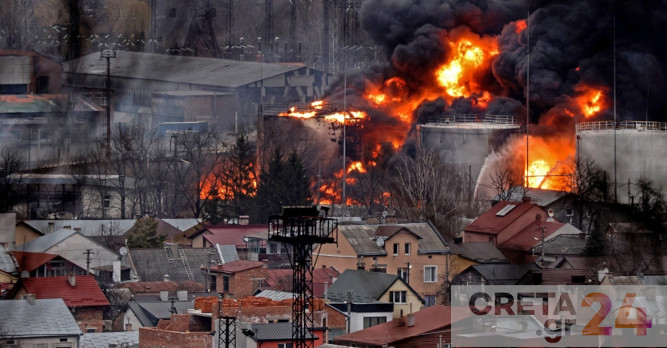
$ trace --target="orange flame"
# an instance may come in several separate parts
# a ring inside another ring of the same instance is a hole
[[[529,160],[531,161],[527,169],[523,163],[522,171],[526,177],[525,186],[532,188],[536,188],[562,191],[567,190],[567,182],[560,174],[567,159],[574,154],[575,150],[574,140],[567,136],[563,136],[551,138],[543,138],[530,135],[529,139],[530,147]],[[516,158],[525,155],[525,144],[518,144],[514,149]]]
[[[518,35],[519,34],[524,30],[527,28],[527,23],[525,19],[521,20],[519,20],[515,22],[515,31]]]
[[[492,58],[499,53],[497,41],[493,38],[483,38],[470,34],[455,42],[448,42],[453,54],[450,60],[439,68],[436,72],[436,78],[439,85],[443,87],[448,95],[453,98],[460,97],[468,97],[475,93],[479,93],[483,92],[479,84],[475,81],[474,76],[481,71],[488,69],[491,63]]]
[[[606,107],[606,100],[603,89],[591,87],[584,85],[578,85],[575,89],[577,95],[574,99],[582,114],[587,118],[591,118],[598,114],[602,109]]]

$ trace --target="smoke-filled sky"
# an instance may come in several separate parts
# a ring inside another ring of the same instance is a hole
[[[564,105],[570,103],[582,85],[603,89],[607,105],[594,119],[613,119],[613,85],[616,78],[617,116],[619,120],[644,119],[648,113],[649,120],[666,120],[665,64],[667,52],[663,42],[667,29],[667,1],[625,1],[575,0],[571,1],[417,0],[365,0],[361,12],[362,25],[376,43],[382,47],[392,66],[378,73],[387,77],[396,75],[405,79],[412,94],[417,92],[433,81],[430,72],[447,60],[451,53],[442,39],[463,30],[469,30],[480,35],[497,37],[500,53],[494,58],[491,70],[483,77],[485,88],[495,96],[487,108],[488,113],[516,114],[517,110],[525,107],[527,55],[530,49],[530,97],[531,121],[536,123],[546,116],[552,118],[551,124],[558,124]],[[469,111],[470,103],[456,101],[448,108],[460,108],[459,112]],[[517,21],[528,18],[527,30],[517,31]],[[616,67],[614,75],[614,48],[616,52]]]

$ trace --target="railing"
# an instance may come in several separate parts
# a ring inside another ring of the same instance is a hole
[[[647,121],[623,121],[615,125],[613,121],[599,121],[595,122],[583,122],[576,125],[576,132],[585,131],[590,131],[611,130],[615,129],[619,130],[656,131],[667,131],[667,122]]]
[[[428,118],[426,124],[436,124],[453,125],[461,123],[467,124],[468,123],[484,124],[503,125],[514,125],[518,126],[516,119],[510,115],[497,115],[475,114],[457,114],[453,115],[444,115],[432,116]]]

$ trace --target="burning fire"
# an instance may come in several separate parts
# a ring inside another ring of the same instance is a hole
[[[559,190],[563,191],[568,189],[567,182],[560,174],[567,159],[575,153],[575,149],[574,140],[567,136],[561,136],[550,138],[537,137],[530,135],[529,140],[530,151],[529,156],[530,163],[526,169],[523,163],[526,187],[553,190]],[[525,156],[525,143],[518,142],[513,145],[515,159]]]
[[[591,118],[598,114],[602,109],[606,107],[606,100],[603,89],[591,87],[584,85],[578,85],[575,89],[577,95],[575,98],[575,102],[583,115],[587,118]]]
[[[487,70],[490,66],[493,57],[499,53],[497,41],[493,38],[485,38],[477,37],[473,34],[469,34],[455,42],[448,42],[453,54],[450,60],[439,68],[436,72],[436,78],[439,85],[443,87],[448,95],[453,98],[462,97],[469,97],[475,93],[481,94],[484,92],[480,86],[475,80],[475,75]]]
[[[200,185],[201,188],[200,193],[200,199],[206,200],[211,199],[231,200],[235,198],[234,196],[235,190],[232,178],[227,181],[224,181],[223,177],[217,174],[221,171],[217,171],[202,178]],[[250,178],[251,182],[250,184],[253,189],[251,192],[246,192],[244,187],[247,187],[248,181],[245,179],[237,189],[242,191],[243,194],[255,196],[257,187],[257,180],[251,172]],[[237,178],[241,176],[238,174]],[[233,177],[236,174],[232,174]]]
[[[519,34],[524,30],[527,28],[527,23],[525,19],[523,20],[519,20],[515,22],[515,31],[518,35]]]
[[[278,114],[278,116],[285,117],[290,117],[306,119],[318,117],[330,122],[343,124],[344,122],[348,123],[363,119],[367,117],[367,114],[363,111],[355,110],[327,113],[323,111],[326,104],[322,99],[311,103],[311,107],[315,110],[304,110],[302,111],[298,110],[296,106],[291,107],[288,112],[282,112]]]

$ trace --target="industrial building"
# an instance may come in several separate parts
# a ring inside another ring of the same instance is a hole
[[[622,121],[615,127],[613,121],[601,121],[599,122],[584,122],[577,124],[576,128],[578,153],[579,156],[593,160],[595,164],[607,173],[612,188],[615,192],[619,203],[628,204],[636,202],[639,181],[643,178],[652,181],[654,187],[662,190],[663,195],[667,195],[667,161],[667,123],[650,121]]]

